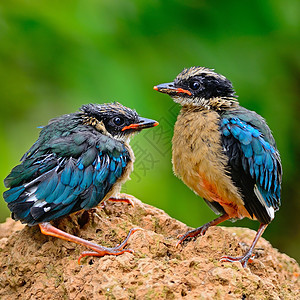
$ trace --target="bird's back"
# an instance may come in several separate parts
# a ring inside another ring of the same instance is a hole
[[[4,181],[9,190],[4,193],[4,198],[14,218],[30,225],[52,220],[82,209],[88,209],[97,205],[104,199],[109,197],[113,193],[113,188],[124,173],[131,171],[132,165],[130,155],[131,150],[122,143],[100,133],[95,128],[84,126],[79,112],[51,120],[48,125],[43,128],[37,141],[23,157],[21,164],[14,168]]]

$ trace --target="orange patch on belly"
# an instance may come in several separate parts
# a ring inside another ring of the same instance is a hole
[[[224,209],[226,213],[231,217],[229,218],[239,218],[241,217],[241,213],[237,204],[233,202],[228,199],[224,199],[218,192],[218,190],[215,184],[211,183],[203,177],[202,178],[202,184],[205,190],[206,194],[208,194],[210,198],[211,199],[207,199],[208,201],[211,200],[218,202]]]

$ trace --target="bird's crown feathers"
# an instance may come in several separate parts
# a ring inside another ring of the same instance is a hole
[[[111,115],[115,115],[119,114],[122,115],[127,116],[134,119],[139,117],[136,111],[127,107],[124,106],[118,102],[112,102],[114,103],[98,104],[92,104],[92,103],[84,105],[81,106],[80,110],[87,115],[92,117],[96,117],[103,116],[103,117]]]
[[[186,80],[192,77],[198,76],[205,77],[214,77],[218,79],[226,80],[226,77],[222,75],[215,72],[214,73],[214,69],[211,69],[203,67],[197,66],[192,66],[194,67],[186,68],[182,71],[182,72],[178,74],[174,81],[174,82],[178,82],[184,80]]]

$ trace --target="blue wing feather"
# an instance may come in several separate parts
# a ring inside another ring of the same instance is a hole
[[[49,194],[48,194],[43,198],[47,203],[51,203],[55,201],[64,191],[66,187],[61,181],[58,181],[58,182],[53,192]]]
[[[81,209],[89,209],[99,204],[117,181],[122,175],[130,158],[128,150],[120,143],[112,140],[107,148],[104,142],[108,142],[109,138],[101,136],[95,141],[95,135],[91,135],[88,139],[83,139],[78,133],[76,136],[66,135],[64,142],[62,144],[63,137],[61,137],[47,148],[44,143],[42,146],[37,144],[32,147],[32,152],[30,151],[23,157],[23,161],[20,165],[13,169],[6,179],[6,185],[11,188],[4,193],[4,198],[13,214],[14,218],[30,225],[34,225],[41,222],[50,221]],[[84,149],[81,153],[73,156],[75,145],[80,151]],[[53,144],[53,148],[49,147]]]
[[[75,167],[71,177],[70,180],[69,186],[71,186],[75,188],[76,186],[80,185],[81,182],[83,178],[83,168],[82,170],[80,166],[77,166],[77,168]]]
[[[18,199],[20,195],[24,192],[25,188],[26,187],[20,186],[18,187],[16,187],[4,192],[3,194],[4,200],[8,203],[12,202]]]
[[[116,165],[114,160],[112,160],[110,164],[110,171],[113,171],[111,172],[115,171],[115,169]]]
[[[72,174],[74,168],[74,164],[72,159],[69,159],[64,168],[61,174],[61,180],[63,184],[68,185],[70,184],[70,182]]]
[[[35,193],[37,199],[41,200],[42,199],[43,199],[49,195],[52,195],[57,186],[59,178],[58,180],[58,178],[57,171],[56,173],[55,170],[51,173],[53,174],[39,184]]]
[[[80,186],[83,190],[88,188],[92,184],[93,178],[93,173],[94,169],[92,165],[91,165],[87,167],[86,167],[83,174],[83,179],[81,183],[80,182]]]
[[[235,169],[240,168],[240,174],[233,174],[234,179],[239,187],[245,190],[245,202],[247,202],[247,197],[246,193],[251,193],[248,191],[246,192],[250,185],[254,186],[256,185],[265,202],[268,207],[273,207],[275,211],[279,208],[280,202],[281,174],[282,171],[281,166],[280,157],[274,143],[269,143],[273,140],[270,137],[268,142],[262,133],[259,129],[235,116],[236,117],[224,118],[221,120],[220,127],[222,134],[222,141],[225,151],[229,158],[229,165]],[[236,157],[233,159],[237,151],[239,157],[237,162]],[[243,172],[244,176],[243,180],[239,178]],[[248,180],[249,183],[244,183]],[[255,204],[251,203],[250,206]],[[258,213],[256,208],[256,213]]]
[[[65,200],[69,198],[70,195],[74,192],[74,188],[69,186],[65,186],[64,191],[52,202],[55,204],[59,204],[63,203],[64,205],[66,204]],[[44,199],[49,203],[46,199],[48,198]]]

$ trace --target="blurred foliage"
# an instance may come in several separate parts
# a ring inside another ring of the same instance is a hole
[[[170,81],[185,67],[199,65],[214,68],[232,80],[242,105],[259,113],[264,116],[274,133],[282,158],[284,169],[282,206],[274,221],[264,235],[275,247],[300,260],[299,246],[300,234],[298,219],[300,208],[298,181],[300,177],[299,159],[300,153],[299,121],[300,39],[300,2],[296,0],[251,1],[165,0],[90,0],[66,1],[2,0],[0,6],[0,64],[1,134],[0,139],[1,179],[5,177],[38,136],[38,126],[46,124],[50,118],[77,110],[84,103],[118,101],[137,110],[143,116],[156,119],[162,124],[158,127],[143,132],[132,141],[137,158],[132,180],[124,185],[124,190],[151,204],[163,209],[172,216],[194,227],[199,226],[215,217],[205,203],[173,175],[171,163],[171,142],[173,127],[179,108],[167,97],[152,90],[153,85]],[[258,228],[258,222],[243,220],[232,225]],[[3,222],[9,213],[2,199],[0,217]],[[2,182],[1,193],[5,190]]]

